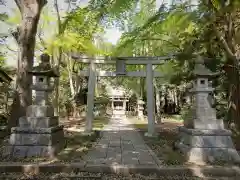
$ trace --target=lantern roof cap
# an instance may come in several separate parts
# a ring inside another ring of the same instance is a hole
[[[215,76],[215,73],[214,73],[210,70],[204,65],[204,61],[203,57],[199,56],[197,56],[197,58],[195,60],[195,65],[194,69],[193,74],[198,77],[208,77]]]
[[[50,64],[50,56],[47,54],[42,54],[40,57],[40,62],[38,66],[33,67],[31,71],[27,72],[30,74],[37,76],[42,76],[55,77],[59,77],[59,73],[58,73],[56,68],[52,68]]]

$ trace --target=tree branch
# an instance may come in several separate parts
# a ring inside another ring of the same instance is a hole
[[[54,0],[54,3],[55,9],[57,13],[58,25],[58,29],[60,35],[62,33],[61,22],[60,14],[58,4],[58,0]]]
[[[37,1],[39,5],[39,7],[43,8],[41,7],[43,7],[47,4],[47,0],[37,0]]]
[[[213,26],[213,28],[218,38],[222,44],[228,55],[232,58],[236,58],[234,54],[230,48],[226,40],[225,39],[217,29],[217,28]]]
[[[17,5],[19,10],[22,11],[21,2],[21,0],[15,0],[16,5]]]
[[[47,49],[46,46],[45,42],[44,42],[43,38],[42,38],[40,33],[37,34],[40,41],[40,42],[45,50]]]
[[[16,29],[17,30],[12,31],[11,34],[14,38],[19,45],[19,43],[20,29],[19,25]]]
[[[5,44],[7,49],[13,52],[17,53],[19,51],[11,49],[9,46],[10,45]]]
[[[172,42],[162,38],[140,38],[140,40],[149,41],[163,41],[179,49],[182,49],[178,46],[180,45],[175,44]]]

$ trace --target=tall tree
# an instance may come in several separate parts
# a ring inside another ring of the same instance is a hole
[[[31,96],[31,91],[30,87],[32,79],[28,74],[28,71],[32,68],[34,60],[34,51],[35,47],[36,39],[37,28],[40,16],[41,11],[44,6],[47,2],[46,0],[14,0],[21,14],[22,21],[16,32],[14,32],[15,37],[19,47],[18,62],[17,78],[16,83],[17,96],[19,100],[19,103],[17,103],[18,108],[14,108],[16,112],[13,113],[15,119],[21,116],[25,115],[26,107],[30,104],[32,99]]]

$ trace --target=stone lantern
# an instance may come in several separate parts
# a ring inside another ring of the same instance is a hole
[[[176,145],[180,150],[182,152],[187,155],[188,161],[194,163],[201,163],[221,161],[227,161],[229,162],[240,161],[240,158],[235,148],[231,138],[231,131],[224,129],[224,125],[222,120],[216,118],[216,110],[212,106],[212,96],[210,95],[214,90],[209,84],[209,78],[215,75],[211,71],[204,66],[204,62],[202,58],[198,57],[196,61],[194,70],[195,80],[193,84],[193,88],[190,90],[192,94],[193,98],[193,104],[188,115],[187,119],[184,119],[184,127],[180,127],[179,130],[180,138]]]
[[[11,129],[10,143],[12,150],[12,156],[17,157],[30,157],[34,156],[41,157],[52,157],[62,149],[65,145],[63,128],[64,127],[59,125],[58,118],[57,116],[54,116],[54,109],[50,102],[49,97],[50,93],[53,91],[53,87],[50,84],[50,78],[56,77],[60,76],[51,68],[48,54],[42,54],[41,57],[41,61],[39,66],[33,67],[32,71],[29,72],[30,75],[35,76],[35,80],[32,86],[32,89],[35,90],[35,97],[33,100],[33,104],[27,108],[26,116],[19,119],[19,127],[15,127]]]
[[[138,107],[138,110],[137,108],[138,112],[138,118],[142,120],[144,119],[144,113],[143,115],[144,108],[145,107],[143,107],[145,103],[144,102],[144,101],[140,99],[140,101],[139,99],[137,103]]]

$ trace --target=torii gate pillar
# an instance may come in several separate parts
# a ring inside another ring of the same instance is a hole
[[[94,118],[93,110],[94,108],[94,97],[95,93],[96,75],[96,67],[94,62],[92,61],[89,65],[89,76],[88,85],[87,102],[87,106],[86,121],[85,132],[87,133],[91,133],[92,131],[92,122]]]
[[[154,79],[152,65],[153,64],[149,63],[146,66],[146,79],[147,97],[147,107],[148,125],[148,132],[144,134],[146,135],[144,136],[154,136],[155,134],[155,113],[154,98],[154,94],[153,77]]]

